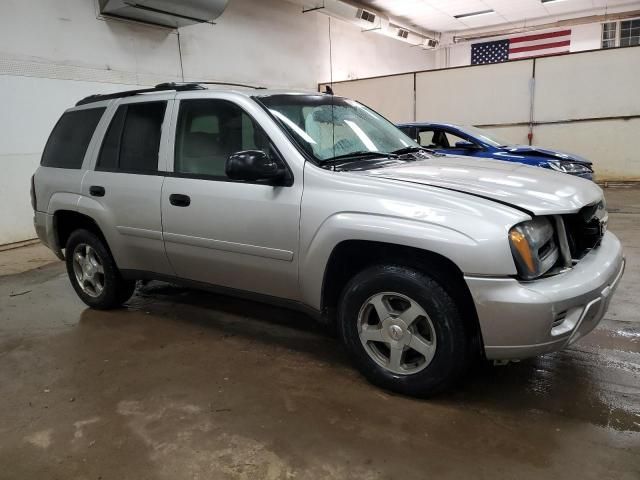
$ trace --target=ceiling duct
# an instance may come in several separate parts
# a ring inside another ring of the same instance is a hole
[[[99,4],[102,15],[128,19],[171,28],[176,28],[199,23],[211,23],[222,14],[228,4],[228,0],[100,0]]]
[[[388,19],[370,9],[364,9],[347,2],[340,0],[302,0],[295,3],[301,3],[303,7],[303,12],[316,11],[337,19],[357,25],[364,31],[376,31],[381,29],[385,23],[388,23]]]
[[[419,34],[404,27],[391,23],[389,23],[385,32],[381,32],[388,36],[392,36],[396,39],[415,46],[423,46],[428,39],[425,35]]]
[[[374,24],[376,19],[376,14],[371,12],[364,9],[358,9],[356,13],[356,18],[372,24]]]
[[[427,38],[422,46],[422,48],[429,49],[438,47],[439,43],[440,43],[439,40],[430,38]]]
[[[291,0],[295,3],[302,4],[303,12],[308,12],[315,11],[359,26],[363,31],[367,32],[371,31],[415,46],[419,46],[423,48],[434,48],[438,45],[438,41],[433,39],[430,35],[421,34],[403,26],[390,22],[390,19],[386,16],[369,8],[362,8],[357,3],[350,0]]]

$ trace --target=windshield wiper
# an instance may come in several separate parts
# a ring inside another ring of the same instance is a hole
[[[371,158],[397,158],[398,155],[393,152],[389,153],[385,152],[373,151],[356,151],[332,157],[322,161],[323,164],[330,164],[336,162],[341,162],[351,160],[359,160]]]
[[[390,153],[397,155],[401,155],[411,153],[415,153],[420,151],[424,151],[431,154],[437,154],[439,153],[429,148],[412,146],[408,146],[393,151]]]

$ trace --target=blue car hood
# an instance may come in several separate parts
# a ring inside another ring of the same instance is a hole
[[[547,149],[535,146],[520,145],[516,145],[499,149],[508,153],[518,155],[525,155],[531,157],[547,158],[551,160],[566,161],[570,161],[578,163],[583,163],[591,166],[592,162],[580,156],[556,150]]]

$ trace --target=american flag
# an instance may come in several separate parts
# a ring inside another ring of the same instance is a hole
[[[518,59],[535,57],[560,53],[564,53],[569,51],[570,43],[571,29],[552,32],[519,36],[501,40],[472,44],[471,59],[471,65],[503,62]]]

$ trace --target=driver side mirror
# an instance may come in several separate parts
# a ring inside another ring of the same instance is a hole
[[[288,177],[286,169],[280,167],[277,162],[270,158],[265,152],[258,150],[247,150],[234,153],[229,156],[225,164],[225,172],[228,178],[233,180],[254,181],[264,181],[272,185],[285,185]]]
[[[471,142],[467,141],[459,141],[455,143],[455,148],[471,150],[475,150],[480,148],[475,144]]]

